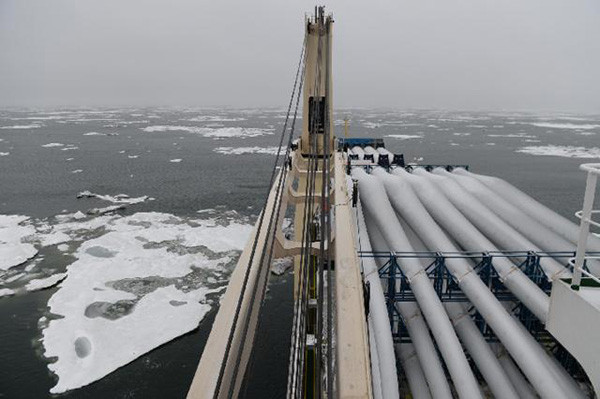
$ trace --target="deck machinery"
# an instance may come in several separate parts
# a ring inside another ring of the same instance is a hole
[[[389,153],[382,139],[335,139],[332,112],[332,17],[319,7],[306,19],[304,44],[264,208],[231,277],[188,394],[189,398],[240,397],[260,318],[271,266],[275,259],[293,258],[294,300],[287,391],[287,397],[394,398],[440,398],[515,397],[572,398],[593,397],[600,387],[600,345],[595,335],[600,329],[599,239],[591,233],[595,185],[600,166],[585,165],[588,177],[581,227],[573,224],[500,179],[470,173],[467,165],[406,165],[402,155]],[[300,101],[302,105],[302,126],[298,140],[294,135]],[[281,227],[285,217],[292,220],[293,233],[284,235]]]

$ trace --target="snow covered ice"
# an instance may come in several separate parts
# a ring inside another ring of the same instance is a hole
[[[260,147],[218,147],[213,150],[215,152],[226,155],[256,154],[263,154],[276,155],[278,151],[279,147],[271,146],[273,147]],[[282,154],[285,153],[285,149],[282,149]]]
[[[553,156],[573,158],[600,158],[600,148],[594,147],[590,148],[571,146],[565,146],[547,145],[545,146],[529,146],[518,149],[517,152],[541,156]]]
[[[49,321],[41,336],[46,358],[58,358],[47,366],[60,378],[57,385],[51,389],[51,393],[59,393],[86,385],[101,378],[145,353],[171,340],[196,328],[211,307],[206,296],[220,288],[209,286],[230,267],[249,235],[252,227],[244,222],[211,218],[190,220],[163,213],[137,213],[130,216],[104,216],[92,219],[65,223],[58,230],[75,230],[80,223],[87,228],[103,226],[107,233],[83,242],[73,255],[78,259],[67,267],[66,277],[48,303],[51,314],[63,317]],[[102,223],[93,223],[93,219],[102,219]]]
[[[191,133],[199,134],[205,137],[209,137],[217,139],[225,138],[238,137],[243,138],[260,136],[273,134],[273,129],[248,128],[240,127],[227,127],[217,128],[188,126],[166,125],[157,125],[155,126],[150,126],[140,129],[146,132],[157,132],[180,131]]]
[[[37,250],[31,243],[25,242],[26,237],[36,233],[35,227],[28,222],[29,218],[25,216],[15,215],[0,215],[0,270],[5,270],[23,263],[37,254]]]

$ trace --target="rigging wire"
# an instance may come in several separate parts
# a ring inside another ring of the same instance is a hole
[[[304,41],[302,47],[294,84],[285,121],[282,130],[281,136],[277,153],[271,173],[269,188],[265,200],[265,204],[259,218],[256,230],[250,257],[247,266],[240,295],[238,299],[232,327],[229,333],[225,353],[220,368],[214,398],[218,397],[221,391],[222,387],[225,370],[228,362],[235,330],[237,330],[237,324],[240,314],[241,307],[245,294],[256,251],[259,238],[263,223],[270,192],[274,182],[276,173],[280,158],[281,151],[288,123],[294,96],[300,75],[301,68],[305,47],[306,41]],[[235,385],[235,379],[238,375],[236,370],[230,384],[230,388],[228,394],[229,398],[233,396],[232,390]],[[245,331],[251,318],[246,318],[245,323]],[[290,142],[289,140],[286,150],[286,154],[289,154]],[[239,362],[236,362],[235,370],[238,369]],[[259,272],[263,265],[259,264]],[[271,221],[273,215],[271,212]]]

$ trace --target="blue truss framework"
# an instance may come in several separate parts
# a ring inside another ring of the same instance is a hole
[[[510,260],[538,286],[549,295],[553,286],[540,265],[541,258],[552,258],[569,268],[569,260],[575,257],[575,252],[568,251],[554,252],[519,251],[461,252],[371,252],[359,251],[359,257],[379,258],[379,276],[387,282],[384,292],[394,342],[411,342],[403,320],[395,305],[400,302],[411,302],[416,300],[408,279],[399,265],[404,258],[420,259],[428,265],[425,270],[437,294],[442,302],[468,302],[469,300],[460,288],[458,282],[452,275],[446,265],[447,260],[455,258],[467,259],[474,265],[473,269],[498,300],[506,303],[508,307],[538,341],[550,343],[554,341],[543,325],[504,285],[494,267],[494,259],[503,258]],[[476,309],[471,306],[470,313],[487,341],[498,341],[494,333]],[[594,252],[589,255],[599,255]]]

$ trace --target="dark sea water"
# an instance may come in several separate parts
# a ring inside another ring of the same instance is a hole
[[[0,110],[0,215],[28,215],[33,223],[56,223],[54,216],[112,205],[96,198],[77,199],[77,193],[86,190],[100,194],[127,194],[132,197],[149,196],[155,200],[131,205],[116,214],[124,217],[140,212],[163,212],[185,218],[197,218],[199,210],[212,209],[224,214],[233,210],[240,223],[251,223],[262,207],[273,158],[264,148],[275,146],[285,116],[282,110],[160,109]],[[349,117],[349,137],[383,137],[390,152],[404,153],[407,161],[437,164],[469,164],[471,171],[503,178],[570,219],[581,206],[586,175],[577,168],[583,162],[600,162],[600,116],[551,114],[370,110],[339,110],[336,115],[336,133],[343,136],[343,118]],[[23,288],[33,272],[42,273],[44,268],[62,272],[76,258],[61,253],[51,245],[40,249],[40,257],[0,273],[0,288],[16,289],[16,295],[0,297],[0,398],[47,398],[57,379],[47,368],[49,361],[42,354],[40,317],[48,316],[48,301],[61,286],[28,293]],[[158,347],[94,383],[56,396],[67,398],[178,398],[185,397],[217,309],[214,305],[196,329]],[[257,345],[258,349],[249,374],[254,382],[247,384],[247,397],[279,397],[285,390],[286,366],[291,299],[289,294],[292,276],[273,277],[265,308],[270,316],[263,319]]]

